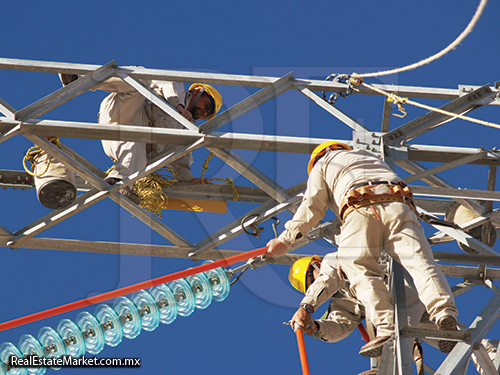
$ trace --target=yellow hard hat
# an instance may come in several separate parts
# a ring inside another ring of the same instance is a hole
[[[311,171],[315,164],[319,159],[321,157],[325,154],[327,149],[342,149],[351,150],[353,149],[349,146],[343,143],[331,141],[329,142],[325,142],[316,147],[312,152],[310,160],[308,164],[308,173],[309,175]]]
[[[306,280],[307,272],[310,266],[313,261],[320,261],[320,258],[316,255],[312,256],[309,256],[301,258],[294,262],[289,271],[289,275],[288,277],[290,282],[294,288],[301,292],[305,294],[306,292]]]
[[[222,106],[223,102],[221,94],[211,85],[198,83],[195,83],[190,86],[189,91],[195,89],[203,88],[206,93],[210,96],[212,103],[212,107],[214,110],[208,115],[203,118],[203,120],[207,121],[215,117],[218,112]]]

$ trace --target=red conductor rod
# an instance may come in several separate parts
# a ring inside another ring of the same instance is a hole
[[[23,325],[61,314],[99,303],[121,296],[159,285],[165,283],[190,276],[202,272],[220,267],[225,267],[234,263],[246,260],[257,256],[264,255],[267,251],[267,247],[263,247],[209,263],[201,265],[143,282],[115,290],[74,302],[29,315],[9,321],[0,324],[0,332]]]
[[[299,351],[300,361],[301,361],[302,371],[303,375],[310,375],[310,373],[307,355],[304,338],[303,328],[299,327],[294,330],[296,334]]]

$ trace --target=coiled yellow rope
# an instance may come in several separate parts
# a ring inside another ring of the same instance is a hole
[[[141,199],[141,207],[150,212],[159,218],[162,218],[161,210],[168,208],[168,196],[163,191],[163,187],[172,185],[175,181],[177,177],[177,172],[172,167],[166,167],[139,180],[133,185],[133,190]],[[233,194],[234,201],[239,200],[239,195],[232,179],[228,177],[224,179],[220,178],[212,178],[207,180],[212,181],[222,181],[231,186]],[[204,173],[208,168],[209,161],[213,158],[214,154],[210,153],[204,163],[202,169],[202,183],[205,183]],[[171,175],[160,174],[159,171],[166,171]]]
[[[168,167],[163,168],[135,182],[132,190],[140,197],[141,201],[140,207],[141,205],[145,210],[150,212],[159,218],[162,218],[161,211],[167,208],[168,202],[168,196],[163,191],[163,186],[169,186],[173,184],[177,177],[177,173],[175,169]],[[160,171],[165,171],[171,175],[160,174]]]
[[[25,171],[29,174],[34,177],[40,177],[44,175],[48,170],[53,156],[50,156],[46,163],[46,166],[43,172],[36,174],[31,171],[34,169],[34,164],[35,158],[41,153],[45,151],[36,145],[28,149],[23,159],[23,164]],[[61,145],[59,137],[52,137],[47,139],[61,149]],[[26,161],[29,161],[33,167],[31,169],[27,168]]]

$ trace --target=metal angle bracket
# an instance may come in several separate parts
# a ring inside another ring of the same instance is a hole
[[[361,149],[369,151],[381,158],[384,159],[385,157],[383,150],[382,137],[384,133],[378,132],[353,131],[353,143],[354,149]]]
[[[384,150],[385,159],[398,160],[409,160],[408,151],[409,151],[409,147],[405,141],[400,144],[402,145],[392,145],[388,144],[385,140],[386,139],[382,137],[381,139],[381,143]]]
[[[340,227],[341,223],[339,219],[334,219],[334,220],[324,223],[318,225],[314,228],[308,233],[307,238],[310,241],[314,241],[320,238],[326,238],[332,241],[336,242],[335,235],[340,235]]]
[[[498,85],[497,87],[497,82],[495,82],[495,88],[497,92],[496,96],[494,97],[488,97],[483,100],[480,100],[476,103],[479,105],[500,105],[500,91]],[[459,85],[459,95],[460,97],[480,88],[482,87],[480,86],[468,85]],[[473,99],[477,99],[481,96],[479,96]]]
[[[27,173],[23,171],[18,171],[0,170],[0,187],[4,188],[20,188],[23,190],[26,188],[30,189],[35,187],[33,177]]]

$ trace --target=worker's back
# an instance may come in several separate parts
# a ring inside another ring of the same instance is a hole
[[[355,185],[371,181],[381,181],[398,182],[400,179],[390,168],[387,164],[377,157],[367,151],[361,150],[340,150],[329,152],[317,162],[311,172],[310,179],[324,178],[331,192],[333,192],[333,198],[337,207],[330,207],[334,212],[338,213],[338,206],[349,189]]]

